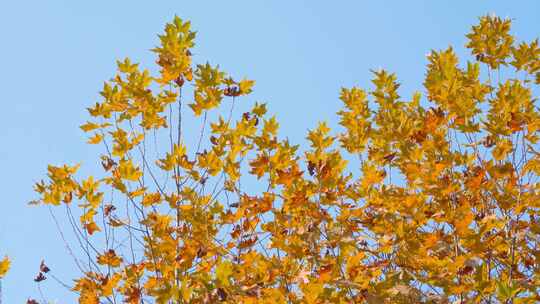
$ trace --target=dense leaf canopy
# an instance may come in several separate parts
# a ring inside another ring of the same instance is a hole
[[[409,99],[400,97],[397,76],[384,70],[373,71],[373,86],[369,91],[356,87],[341,89],[342,108],[337,114],[340,130],[333,130],[323,122],[307,133],[309,147],[301,148],[278,133],[278,119],[267,115],[266,103],[255,103],[249,112],[234,116],[234,103],[248,101],[255,82],[246,79],[237,80],[210,63],[196,64],[192,59],[195,35],[189,23],[177,18],[167,25],[154,51],[158,71],[155,75],[127,59],[118,62],[118,73],[101,89],[102,100],[88,109],[92,119],[80,127],[89,134],[88,144],[103,144],[103,154],[98,157],[104,170],[99,177],[79,177],[77,165],[48,166],[48,178],[34,185],[39,197],[34,203],[67,207],[84,254],[74,258],[82,273],[72,284],[81,304],[114,303],[358,303],[536,303],[540,300],[540,183],[540,152],[538,148],[540,117],[534,94],[540,83],[540,49],[537,41],[518,43],[510,33],[510,20],[485,15],[467,36],[473,61],[461,62],[452,48],[430,52],[423,88]],[[198,118],[202,129],[186,130],[182,127],[187,114]],[[9,263],[0,263],[0,276]],[[211,122],[209,112],[218,118]]]

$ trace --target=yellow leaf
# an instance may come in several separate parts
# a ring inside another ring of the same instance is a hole
[[[505,159],[509,153],[513,150],[512,142],[506,139],[504,139],[497,143],[495,148],[494,148],[492,152],[493,158],[499,161]]]
[[[304,295],[305,302],[309,304],[316,303],[317,299],[324,289],[324,284],[322,283],[310,283],[306,284],[301,284],[301,288]]]
[[[124,159],[120,160],[119,165],[117,171],[120,177],[127,180],[132,181],[138,181],[142,174],[138,167],[135,167],[131,159]]]
[[[137,189],[136,190],[129,193],[130,198],[134,198],[140,196],[144,194],[146,190],[146,187],[142,187]]]
[[[118,285],[118,283],[121,279],[121,275],[118,273],[114,273],[110,279],[104,281],[101,287],[101,289],[103,296],[107,297],[112,295],[113,293],[114,288]]]
[[[93,130],[99,128],[99,125],[91,122],[88,122],[80,126],[80,130],[81,128],[84,132],[88,132]]]
[[[463,235],[468,229],[468,228],[474,217],[471,211],[466,211],[464,215],[459,218],[455,223],[455,228],[457,232],[459,235]]]
[[[141,204],[146,207],[159,203],[161,201],[161,197],[160,193],[148,193],[150,194],[146,194],[143,198]]]
[[[219,264],[216,268],[216,278],[220,284],[224,286],[228,286],[230,284],[228,279],[230,275],[231,275],[233,271],[233,267],[231,262],[227,261],[224,261]]]
[[[97,260],[98,264],[102,265],[106,265],[112,267],[119,267],[123,260],[121,257],[117,256],[115,251],[112,249],[110,249],[103,254],[98,255]]]
[[[374,165],[369,164],[365,164],[363,167],[363,173],[362,186],[367,187],[371,186],[372,185],[377,184],[383,181],[385,176],[387,174],[383,171],[378,170]]]
[[[92,223],[93,221],[94,216],[96,215],[96,211],[93,209],[88,209],[82,216],[81,214],[80,221],[83,225],[84,224]]]
[[[0,259],[0,278],[4,277],[5,275],[8,271],[10,267],[11,262],[10,261],[8,257],[4,257],[1,261]]]
[[[181,205],[180,204],[179,209],[183,211],[188,211],[193,209],[193,206],[190,204],[186,205]]]
[[[91,137],[87,142],[87,143],[92,144],[97,144],[101,142],[103,138],[103,135],[99,134],[100,133],[95,133],[94,136]]]
[[[252,80],[242,79],[239,83],[240,94],[242,95],[246,95],[252,92],[252,87],[253,87],[255,82]]]

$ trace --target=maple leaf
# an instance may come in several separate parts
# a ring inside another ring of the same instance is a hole
[[[98,255],[97,260],[98,263],[102,265],[106,265],[112,267],[119,267],[123,260],[121,257],[117,256],[115,251],[112,249],[107,250],[104,254]]]

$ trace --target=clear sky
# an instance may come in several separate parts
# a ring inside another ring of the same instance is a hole
[[[337,97],[341,86],[369,86],[370,69],[384,68],[396,73],[402,84],[402,96],[407,97],[411,91],[421,89],[426,63],[425,55],[432,49],[440,49],[452,44],[460,55],[467,56],[464,36],[481,15],[491,13],[514,19],[513,31],[520,39],[530,40],[540,36],[540,1],[467,0],[457,1],[217,1],[115,1],[5,0],[0,5],[0,103],[0,141],[3,147],[0,151],[0,255],[7,254],[13,258],[12,272],[3,280],[4,304],[23,303],[29,297],[40,298],[34,280],[41,258],[45,259],[57,277],[69,282],[73,275],[73,266],[46,207],[30,207],[25,204],[36,197],[31,189],[34,182],[44,177],[47,164],[73,163],[82,161],[83,166],[95,166],[97,150],[86,145],[84,135],[77,127],[89,117],[85,108],[98,100],[98,91],[115,70],[115,60],[128,56],[147,67],[153,64],[153,54],[148,50],[157,44],[156,35],[175,14],[191,21],[198,34],[194,60],[218,64],[236,78],[245,77],[257,80],[254,94],[244,102],[267,101],[271,112],[277,114],[282,134],[287,134],[294,143],[305,143],[304,137],[307,129],[315,126],[317,121],[325,120],[334,126],[340,102]],[[46,297],[58,303],[73,303],[73,295],[53,280],[47,280],[41,284]]]

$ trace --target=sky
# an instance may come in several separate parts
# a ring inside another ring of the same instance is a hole
[[[254,93],[239,106],[239,111],[258,101],[267,102],[270,113],[275,114],[281,125],[281,134],[286,134],[293,143],[306,145],[305,133],[320,121],[326,121],[332,126],[338,124],[335,113],[341,106],[338,96],[341,87],[357,86],[370,88],[370,69],[383,68],[396,73],[402,85],[401,92],[405,100],[414,91],[422,89],[427,53],[432,49],[442,49],[452,45],[462,59],[470,55],[465,48],[466,34],[479,16],[491,13],[513,19],[513,33],[520,39],[528,41],[540,36],[540,1],[466,0],[454,1],[225,1],[101,1],[17,0],[0,3],[0,105],[0,141],[3,147],[0,151],[0,256],[9,255],[13,259],[12,270],[2,283],[4,304],[23,303],[29,297],[41,299],[33,279],[43,258],[57,277],[69,283],[74,276],[74,267],[47,208],[27,206],[27,201],[37,198],[32,189],[33,184],[45,176],[47,164],[80,163],[90,169],[96,165],[98,150],[85,144],[86,137],[78,127],[89,118],[85,109],[99,100],[98,93],[105,81],[115,74],[115,60],[128,57],[146,67],[152,67],[154,56],[149,50],[157,44],[157,35],[175,15],[191,21],[197,33],[194,61],[219,64],[221,68],[237,78],[245,77],[256,80]],[[55,303],[74,303],[74,295],[52,280],[47,280],[40,285],[45,297]]]

